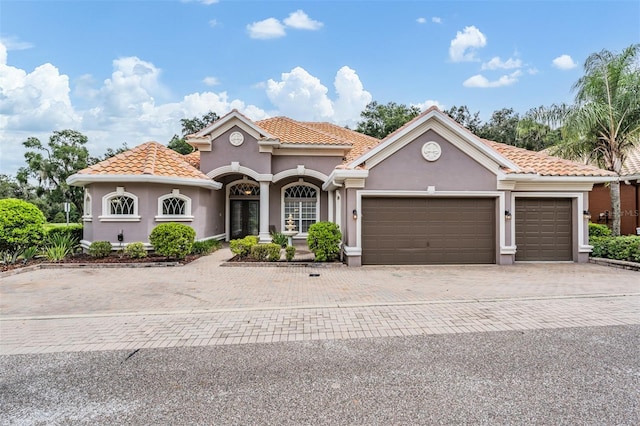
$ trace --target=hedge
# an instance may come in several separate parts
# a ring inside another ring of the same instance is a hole
[[[616,237],[602,236],[598,236],[590,237],[590,244],[594,246],[591,256],[596,257],[627,261],[636,262],[640,262],[640,236],[628,235],[630,236],[620,236]]]

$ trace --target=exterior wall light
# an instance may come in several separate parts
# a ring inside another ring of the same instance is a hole
[[[353,219],[356,220],[358,219],[358,213],[356,209],[355,208],[352,212],[353,216]]]
[[[504,215],[505,213],[505,218],[506,220],[510,220],[512,219],[512,215],[510,211],[509,210],[505,210]]]
[[[583,215],[586,220],[590,220],[592,216],[591,217],[591,213],[587,210],[584,210],[583,213]]]

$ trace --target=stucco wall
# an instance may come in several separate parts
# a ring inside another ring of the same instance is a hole
[[[205,174],[219,167],[229,165],[233,162],[238,162],[242,165],[262,174],[267,173],[271,173],[270,153],[260,153],[257,140],[236,126],[235,126],[213,141],[210,153],[204,150],[200,154],[200,160],[201,164],[200,168]],[[236,147],[229,143],[229,135],[235,131],[238,131],[244,135],[244,141],[241,145]]]
[[[163,222],[155,219],[158,212],[158,198],[169,193],[174,189],[180,189],[180,194],[191,198],[193,221],[182,222],[196,230],[196,239],[200,239],[215,235],[208,224],[206,210],[216,208],[216,197],[211,195],[217,191],[213,191],[196,187],[173,185],[166,185],[143,183],[100,183],[90,185],[88,189],[92,198],[92,220],[89,232],[85,231],[84,239],[90,241],[97,241],[102,240],[117,243],[117,235],[122,231],[124,238],[124,243],[137,242],[137,241],[148,242],[148,237],[154,227]],[[115,191],[117,186],[123,186],[125,191],[138,197],[138,214],[141,220],[132,222],[124,221],[102,221],[99,216],[103,216],[102,201],[104,196]],[[214,221],[213,229],[218,226]]]
[[[435,186],[436,191],[495,191],[497,179],[495,175],[445,139],[433,130],[429,130],[369,170],[369,176],[366,181],[366,189],[391,190],[427,190],[428,186]],[[435,141],[440,145],[442,152],[441,156],[437,161],[431,162],[425,160],[421,153],[422,147],[427,141]]]
[[[621,234],[636,234],[636,228],[640,226],[640,185],[632,183],[628,184],[621,182],[620,186],[621,200]],[[590,199],[590,211],[592,215],[592,222],[611,225],[611,215],[608,221],[598,216],[606,211],[612,212],[610,194],[610,187],[603,184],[598,184],[593,187]]]

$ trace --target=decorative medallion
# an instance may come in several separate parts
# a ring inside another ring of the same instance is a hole
[[[229,142],[234,146],[240,146],[244,141],[244,137],[242,133],[236,131],[236,132],[231,133],[229,137]]]
[[[430,141],[424,144],[421,151],[423,156],[426,160],[431,162],[439,159],[442,153],[440,145],[436,142]]]

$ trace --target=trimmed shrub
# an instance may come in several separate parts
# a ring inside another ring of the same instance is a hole
[[[68,235],[77,243],[82,239],[83,235],[83,225],[79,224],[70,224],[67,226],[62,226],[48,227],[50,228],[45,227],[47,239],[55,235],[59,234],[63,234]]]
[[[588,225],[589,227],[589,236],[592,237],[596,237],[611,236],[611,231],[606,225],[593,223],[590,222]]]
[[[280,260],[280,252],[281,248],[279,244],[273,243],[266,244],[258,244],[251,247],[250,257],[259,261],[269,261],[274,262]]]
[[[112,244],[108,241],[93,241],[89,247],[88,252],[90,256],[98,258],[103,258],[109,256],[112,250]]]
[[[245,238],[232,240],[230,242],[230,250],[240,258],[245,258],[251,254],[252,247],[258,244],[258,238],[255,236],[246,236]]]
[[[52,222],[55,223],[66,223],[66,214],[62,212],[57,212],[53,218]]]
[[[130,258],[137,259],[147,257],[147,252],[142,242],[134,242],[128,244],[124,249],[124,255]]]
[[[284,248],[287,246],[288,242],[288,238],[287,236],[283,234],[278,232],[275,232],[271,234],[272,242],[279,245],[280,247]]]
[[[307,242],[309,249],[314,253],[316,261],[331,261],[336,260],[340,252],[341,233],[337,225],[331,222],[317,222],[309,227]]]
[[[158,225],[151,232],[149,239],[154,248],[155,252],[169,258],[183,259],[190,253],[195,237],[195,231],[189,226],[179,223],[170,222]]]
[[[291,261],[293,260],[295,256],[296,248],[293,246],[287,246],[286,249],[286,260],[290,262]]]
[[[206,255],[211,253],[219,249],[221,245],[220,241],[211,239],[209,240],[199,241],[195,241],[192,246],[191,254],[198,255]]]
[[[620,260],[636,262],[640,262],[640,236],[632,236],[606,237],[590,237],[590,244],[594,246],[591,256]]]
[[[12,198],[0,200],[0,251],[6,254],[8,258],[17,259],[18,255],[28,248],[34,246],[39,246],[43,240],[45,219],[43,213],[34,205],[25,201]]]

